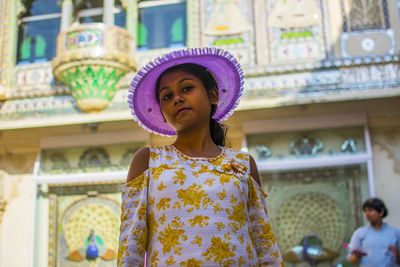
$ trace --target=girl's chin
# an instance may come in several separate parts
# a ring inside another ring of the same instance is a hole
[[[207,122],[200,120],[197,119],[191,116],[189,117],[182,118],[179,120],[175,121],[174,125],[170,123],[170,125],[177,133],[180,132],[184,132],[189,131],[202,129],[202,127],[206,127],[208,126]]]
[[[191,126],[182,126],[181,127],[177,127],[175,128],[173,127],[178,134],[179,133],[189,132],[195,128]]]

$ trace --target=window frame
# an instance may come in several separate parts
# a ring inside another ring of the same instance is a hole
[[[140,1],[138,2],[138,6],[139,10],[141,8],[150,7],[166,5],[175,4],[179,3],[186,2],[186,0],[153,0],[149,1]]]
[[[42,63],[51,61],[55,56],[55,55],[50,59],[45,58],[47,57],[41,58],[36,58],[36,55],[30,55],[29,59],[24,60],[20,60],[20,54],[21,54],[20,50],[24,41],[26,38],[22,40],[20,40],[21,30],[22,25],[24,24],[29,25],[29,23],[50,20],[55,19],[59,19],[61,24],[62,11],[61,7],[59,13],[52,13],[37,15],[30,15],[21,17],[18,24],[17,31],[17,49],[16,54],[15,65],[22,65]],[[54,47],[56,46],[57,40],[57,35],[54,41]],[[61,29],[58,29],[58,34],[60,30]],[[33,37],[29,37],[27,38],[31,38]]]
[[[143,25],[140,20],[139,22],[140,13],[140,9],[145,8],[150,8],[160,6],[166,6],[176,4],[180,4],[185,3],[185,22],[184,20],[186,30],[184,33],[184,42],[182,42],[182,46],[177,46],[180,47],[187,47],[188,40],[188,36],[187,31],[188,33],[187,12],[188,12],[187,5],[188,0],[149,0],[145,1],[141,1],[137,3],[138,16],[137,17],[137,35],[136,46],[138,51],[144,53],[142,52],[158,50],[173,49],[174,47],[170,42],[170,46],[156,47],[153,48],[148,45],[144,46],[140,45],[139,42],[140,38],[139,37],[139,24]]]
[[[365,113],[349,113],[345,114],[339,114],[290,118],[263,120],[246,121],[242,124],[244,137],[241,150],[248,151],[247,140],[247,136],[253,134],[272,133],[311,130],[331,129],[355,126],[359,126],[363,127],[366,152],[361,154],[347,155],[335,155],[327,157],[297,158],[281,160],[269,159],[265,161],[256,160],[259,172],[263,172],[285,170],[302,169],[328,167],[361,164],[366,164],[367,169],[369,192],[371,197],[375,196],[375,191],[373,171],[373,157],[369,131],[367,123],[367,118]]]
[[[97,8],[83,9],[77,12],[77,16],[78,20],[83,17],[102,16],[104,12],[104,8],[102,7],[95,7]],[[120,12],[127,11],[123,8],[122,4],[121,6],[114,6],[113,12],[114,16]],[[126,26],[126,21],[125,24]],[[81,23],[84,24],[86,23]]]

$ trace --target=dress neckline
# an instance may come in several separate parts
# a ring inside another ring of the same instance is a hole
[[[195,157],[184,154],[184,153],[173,145],[168,145],[169,148],[174,151],[182,158],[186,160],[191,160],[195,161],[199,160],[203,160],[211,162],[215,161],[222,157],[225,152],[225,150],[226,148],[222,146],[218,146],[220,150],[220,152],[217,156],[213,157]]]

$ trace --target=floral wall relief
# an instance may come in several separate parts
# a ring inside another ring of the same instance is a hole
[[[6,153],[0,154],[0,169],[5,171],[10,174],[32,173],[35,160],[36,160],[37,154],[36,152],[16,153],[11,152],[9,151],[4,152]]]
[[[391,127],[380,130],[378,130],[372,134],[372,144],[379,147],[388,153],[388,157],[394,161],[394,172],[400,175],[400,127]]]

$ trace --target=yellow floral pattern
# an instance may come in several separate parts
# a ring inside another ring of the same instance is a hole
[[[250,175],[249,154],[242,152],[238,152],[222,147],[220,155],[214,158],[195,158],[187,156],[172,146],[156,146],[150,148],[149,169],[122,187],[122,203],[121,224],[118,257],[118,266],[144,266],[144,253],[147,252],[146,266],[283,266],[283,261],[269,222],[265,201],[267,196]]]

